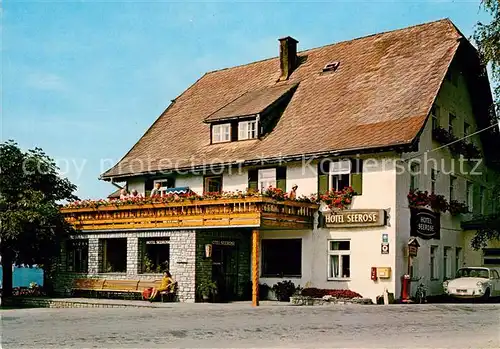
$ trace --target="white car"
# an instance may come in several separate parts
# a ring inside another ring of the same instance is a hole
[[[500,296],[500,277],[498,271],[494,269],[485,267],[465,267],[458,270],[454,279],[447,280],[443,284],[444,292],[448,295],[457,298],[467,298],[471,299],[476,298],[480,298],[486,300],[490,297]]]

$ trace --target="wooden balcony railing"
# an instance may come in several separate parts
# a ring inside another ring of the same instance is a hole
[[[222,227],[244,226],[249,227],[259,227],[263,229],[312,229],[314,213],[319,209],[316,204],[293,201],[279,202],[267,197],[246,197],[248,198],[185,201],[181,202],[125,205],[110,205],[95,207],[72,208],[66,207],[61,209],[67,221],[80,230],[108,230],[131,229],[171,228]]]

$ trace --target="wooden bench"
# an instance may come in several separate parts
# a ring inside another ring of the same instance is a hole
[[[105,280],[103,279],[98,279],[85,278],[81,279],[76,279],[73,286],[72,291],[84,291],[88,291],[91,295],[94,293],[102,290]]]
[[[177,289],[178,285],[175,281],[174,284],[168,291],[164,291],[160,292],[161,300],[163,302],[167,299],[171,300],[172,301],[176,301]],[[141,293],[146,289],[151,288],[159,288],[161,285],[161,280],[142,280],[139,282],[138,289],[139,289]]]
[[[88,291],[91,295],[95,294],[96,296],[100,293],[106,293],[108,296],[113,293],[120,293],[124,295],[124,299],[128,295],[140,295],[146,288],[159,288],[161,285],[161,280],[118,280],[98,279],[85,278],[81,279],[75,279],[72,291]],[[177,281],[169,291],[160,292],[162,303],[165,298],[173,298],[174,300],[177,292]]]

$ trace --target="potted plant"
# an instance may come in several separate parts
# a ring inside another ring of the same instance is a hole
[[[294,295],[297,289],[295,285],[292,281],[288,280],[284,280],[286,281],[278,282],[277,284],[273,285],[272,289],[278,301],[286,302],[290,301],[290,297]]]
[[[214,281],[210,280],[206,280],[198,285],[197,290],[201,297],[204,301],[208,301],[211,297],[213,299],[217,292],[217,285]]]

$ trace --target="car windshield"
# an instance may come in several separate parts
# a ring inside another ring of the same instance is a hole
[[[475,268],[463,268],[458,270],[456,276],[457,278],[466,277],[474,277],[485,278],[489,278],[489,273],[487,269]]]

